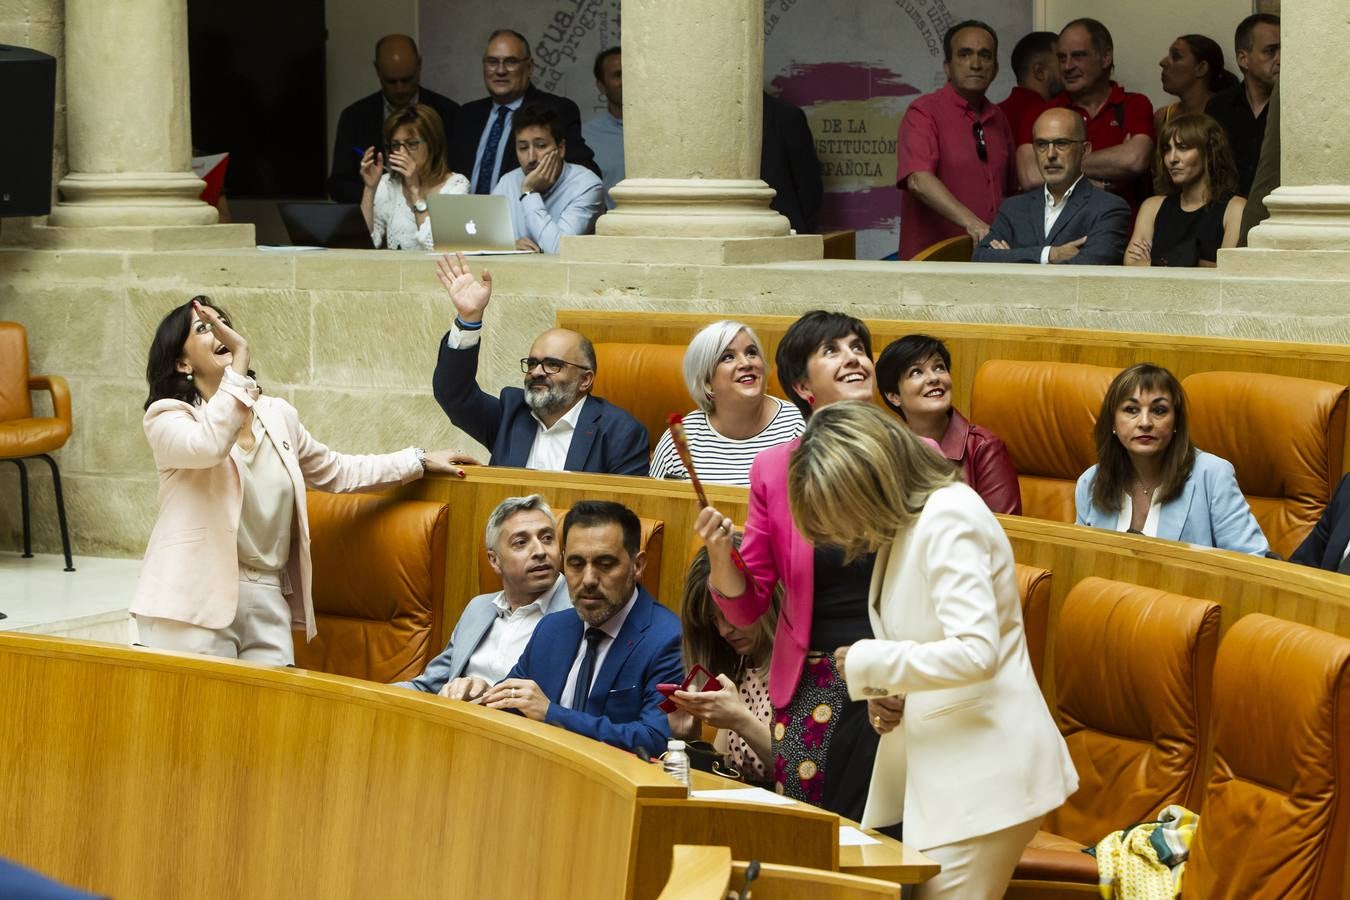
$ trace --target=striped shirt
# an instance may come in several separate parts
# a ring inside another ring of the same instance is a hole
[[[779,408],[768,425],[758,434],[743,440],[730,439],[717,432],[708,421],[707,414],[699,409],[685,415],[683,421],[690,448],[690,453],[701,482],[749,487],[750,468],[757,454],[765,449],[789,442],[803,432],[805,423],[797,407],[772,397]],[[649,477],[688,480],[688,474],[676,451],[671,435],[668,429],[659,440],[650,464]]]

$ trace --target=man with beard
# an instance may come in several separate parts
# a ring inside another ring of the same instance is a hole
[[[631,751],[641,747],[654,756],[665,748],[670,735],[667,717],[658,707],[664,699],[656,685],[683,681],[680,620],[638,584],[646,562],[640,543],[640,521],[630,509],[613,501],[580,501],[571,508],[563,522],[563,569],[574,608],[544,616],[508,677],[482,695],[482,704],[493,709],[513,709],[533,720],[548,723]]]
[[[476,382],[484,312],[491,298],[492,280],[486,269],[479,281],[462,258],[445,255],[437,262],[438,276],[456,310],[454,322],[441,342],[433,382],[433,394],[454,425],[490,450],[489,464],[545,470],[646,476],[649,462],[649,436],[644,426],[626,412],[591,394],[596,371],[595,349],[583,335],[566,329],[551,329],[538,336],[520,365],[525,377],[523,388],[505,387],[496,398],[483,391]]]

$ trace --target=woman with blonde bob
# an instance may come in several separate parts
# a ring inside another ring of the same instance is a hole
[[[683,360],[684,379],[690,395],[698,408],[683,417],[693,463],[702,482],[749,487],[751,466],[760,451],[789,442],[800,434],[804,426],[802,414],[792,405],[766,394],[766,364],[755,332],[741,322],[722,320],[708,325],[691,340]],[[688,480],[688,474],[675,449],[669,429],[659,439],[649,467],[649,477]]]
[[[876,405],[845,401],[813,414],[788,469],[789,504],[796,527],[809,541],[839,545],[852,556],[876,552],[868,606],[874,637],[835,650],[835,663],[853,698],[904,697],[903,734],[886,733],[878,748],[862,824],[868,828],[904,821],[904,840],[941,864],[941,873],[916,889],[915,898],[1001,898],[1015,865],[1045,813],[1059,806],[1077,787],[1077,774],[1035,680],[1026,648],[1011,545],[984,501],[959,478],[954,467]]]
[[[1189,434],[1187,397],[1180,383],[1170,371],[1149,362],[1130,366],[1117,375],[1107,390],[1094,429],[1098,462],[1080,477],[1075,489],[1076,523],[1257,555],[1269,553],[1268,544],[1238,484],[1233,466],[1226,460],[1195,448]]]

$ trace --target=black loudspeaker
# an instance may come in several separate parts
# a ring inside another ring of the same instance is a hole
[[[26,217],[47,215],[51,208],[56,61],[54,57],[31,49],[0,45],[0,127],[5,135],[0,141],[0,217]]]

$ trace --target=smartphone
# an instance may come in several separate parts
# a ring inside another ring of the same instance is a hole
[[[721,689],[721,682],[706,669],[700,665],[695,665],[682,684],[661,683],[656,686],[658,691],[668,698],[657,707],[662,711],[668,713],[674,712],[678,708],[673,700],[669,699],[674,692],[680,690],[712,691]],[[705,680],[700,688],[691,688],[691,686],[701,674]]]

